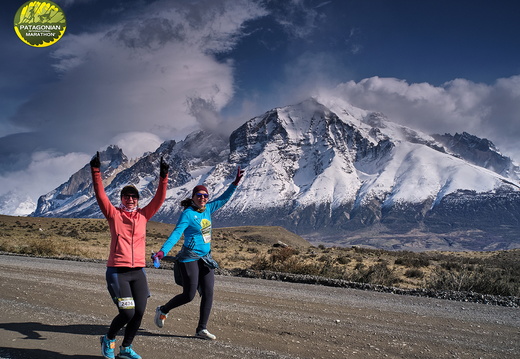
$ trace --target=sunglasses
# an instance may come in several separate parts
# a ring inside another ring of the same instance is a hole
[[[208,194],[200,193],[196,193],[196,196],[199,198],[203,198],[201,197],[205,198],[208,198],[209,196]]]
[[[127,200],[131,199],[130,198],[134,199],[138,199],[138,196],[136,195],[130,195],[126,194],[122,196],[124,197],[123,198]]]

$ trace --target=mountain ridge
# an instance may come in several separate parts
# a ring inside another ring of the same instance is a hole
[[[153,219],[174,224],[180,212],[179,201],[188,196],[194,185],[204,183],[215,197],[225,190],[234,177],[234,172],[239,164],[247,172],[232,200],[215,215],[215,221],[224,226],[253,225],[269,225],[282,226],[305,238],[325,238],[329,244],[339,243],[349,245],[349,239],[356,231],[400,238],[405,234],[420,233],[413,242],[412,249],[427,249],[441,246],[437,242],[421,244],[419,239],[429,232],[437,234],[477,230],[486,234],[475,239],[465,238],[455,246],[458,250],[471,249],[482,250],[519,248],[518,231],[513,230],[520,220],[520,199],[517,181],[518,167],[509,159],[501,155],[491,142],[466,134],[430,136],[410,128],[393,123],[384,114],[362,110],[338,100],[312,98],[295,105],[275,108],[247,121],[227,138],[202,131],[194,132],[181,141],[165,141],[155,152],[145,155],[128,168],[121,169],[106,188],[110,198],[117,203],[119,190],[124,184],[133,183],[140,189],[143,205],[152,197],[157,181],[156,174],[160,156],[164,156],[171,165],[167,200]],[[68,198],[60,189],[41,197],[34,216],[97,217],[101,215],[89,188],[83,188]],[[494,208],[499,230],[489,223],[489,210],[479,211],[479,206]],[[398,239],[391,244],[392,249],[407,249],[410,243]],[[456,216],[462,207],[467,218]],[[481,152],[470,151],[473,144]],[[377,246],[370,237],[365,242]],[[456,217],[456,225],[450,223]]]

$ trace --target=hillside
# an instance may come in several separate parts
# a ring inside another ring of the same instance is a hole
[[[95,260],[106,260],[110,237],[107,221],[103,219],[24,217],[0,215],[0,251],[40,256],[59,257],[76,257]],[[253,261],[255,256],[267,252],[269,248],[276,244],[302,249],[308,248],[312,245],[302,238],[280,227],[262,227],[247,226],[243,227],[221,228],[214,229],[214,256],[224,261],[228,269],[241,268]],[[158,251],[173,229],[174,225],[150,221],[147,228],[147,252]],[[169,254],[174,255],[180,248],[179,243]]]
[[[406,251],[389,251],[359,247],[337,247],[313,246],[302,238],[280,227],[245,226],[214,229],[213,255],[225,273],[238,273],[244,270],[276,272],[315,276],[407,289],[426,288],[437,290],[471,291],[479,293],[520,297],[520,250],[481,252],[442,252],[434,251],[417,253]],[[0,215],[0,251],[33,256],[100,261],[104,261],[108,255],[109,235],[106,219],[82,219],[19,217]],[[147,251],[158,250],[173,228],[169,223],[149,222]],[[172,266],[163,260],[163,267],[167,268]],[[178,245],[170,255],[175,255]]]

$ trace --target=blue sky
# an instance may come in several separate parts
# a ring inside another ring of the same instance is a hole
[[[325,93],[343,98],[361,108],[383,112],[394,121],[428,133],[467,132],[490,139],[506,154],[520,162],[520,151],[517,147],[520,129],[520,3],[514,1],[346,0],[317,1],[309,0],[183,0],[55,0],[65,11],[68,28],[63,38],[54,45],[44,48],[33,48],[21,42],[13,31],[14,14],[24,1],[9,0],[0,11],[0,181],[0,199],[17,192],[26,194],[33,199],[55,188],[86,163],[95,151],[118,143],[131,158],[156,148],[163,140],[182,139],[190,132],[199,128],[228,133],[249,119],[274,107],[292,104],[314,95]]]

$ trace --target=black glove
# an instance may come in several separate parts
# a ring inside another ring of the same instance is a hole
[[[160,176],[161,178],[165,178],[168,175],[169,165],[164,161],[162,156],[161,155],[160,164]]]
[[[99,169],[101,167],[99,151],[98,151],[95,156],[91,159],[90,163],[90,167]]]
[[[240,166],[238,166],[237,173],[235,180],[232,182],[234,185],[238,185],[238,184],[243,176],[244,170],[241,170]]]

